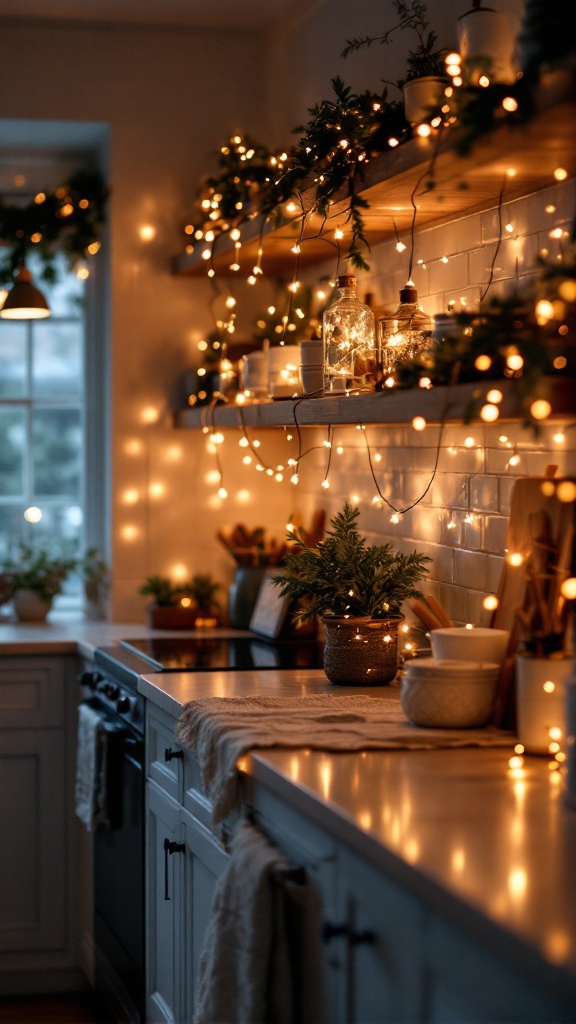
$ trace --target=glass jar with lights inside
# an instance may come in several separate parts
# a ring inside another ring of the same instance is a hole
[[[378,360],[383,378],[393,377],[397,364],[401,361],[412,359],[419,353],[430,346],[435,325],[434,321],[418,304],[418,292],[410,279],[400,291],[400,303],[394,312],[379,319],[379,345]]]
[[[359,301],[356,294],[356,277],[348,274],[337,277],[338,298],[324,311],[323,323],[324,394],[345,394],[349,391],[364,388],[376,379],[375,325],[375,315],[370,308]]]

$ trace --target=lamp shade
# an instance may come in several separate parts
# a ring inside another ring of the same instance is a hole
[[[19,270],[16,282],[8,294],[0,311],[0,317],[7,319],[38,319],[50,316],[50,310],[43,293],[32,284],[32,278],[30,272],[23,264]]]

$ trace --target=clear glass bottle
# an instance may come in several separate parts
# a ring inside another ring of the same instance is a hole
[[[378,361],[381,374],[384,378],[393,376],[396,365],[399,360],[412,359],[421,351],[429,346],[435,324],[433,319],[421,309],[418,303],[418,293],[410,280],[400,291],[400,303],[396,310],[390,315],[380,318],[379,323],[379,346]]]
[[[365,387],[375,380],[376,364],[375,339],[375,318],[371,309],[359,301],[356,294],[356,277],[348,274],[337,277],[338,298],[326,310],[323,317],[324,394],[344,394],[348,391]]]

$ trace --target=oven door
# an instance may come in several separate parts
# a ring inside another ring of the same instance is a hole
[[[113,1012],[116,1021],[138,1024],[144,1017],[144,825],[143,738],[102,707],[108,741],[107,764],[107,784],[108,824],[98,824],[94,838],[94,923],[96,987]]]

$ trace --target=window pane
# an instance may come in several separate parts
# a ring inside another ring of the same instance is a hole
[[[76,322],[70,323],[54,321],[49,319],[32,324],[32,343],[33,347],[32,364],[33,393],[34,397],[52,398],[69,397],[79,398],[81,393],[83,340],[81,324]]]
[[[48,302],[53,317],[64,317],[83,316],[83,304],[86,284],[70,271],[66,257],[60,253],[55,254],[54,265],[57,277],[56,281],[49,283],[42,279],[42,264],[34,252],[28,252],[27,265],[33,276],[33,283],[42,291]]]
[[[3,561],[6,557],[15,555],[19,543],[24,540],[29,541],[29,526],[23,518],[23,505],[19,503],[18,505],[8,504],[0,506],[0,557]]]
[[[19,496],[24,496],[24,476],[26,435],[26,421],[25,410],[14,407],[0,407],[0,498]]]
[[[27,389],[27,379],[26,375],[27,361],[27,324],[23,322],[10,322],[0,319],[0,398],[19,398],[25,396]]]
[[[33,443],[33,496],[38,499],[44,496],[64,496],[79,501],[81,492],[81,473],[82,433],[80,408],[36,408],[33,413],[32,425]]]

